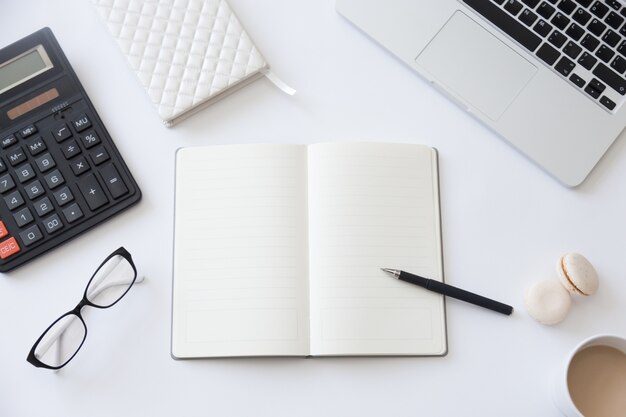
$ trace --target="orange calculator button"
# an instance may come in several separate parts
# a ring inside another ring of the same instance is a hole
[[[3,238],[9,234],[9,233],[3,221],[0,221],[0,238]]]
[[[20,248],[14,236],[0,243],[0,258],[5,259],[20,251]]]

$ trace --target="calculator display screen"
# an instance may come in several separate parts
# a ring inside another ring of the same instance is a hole
[[[0,94],[18,85],[53,67],[51,62],[42,45],[38,46],[6,62],[0,64]]]

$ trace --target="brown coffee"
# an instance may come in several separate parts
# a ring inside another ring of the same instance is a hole
[[[581,413],[586,417],[626,417],[626,354],[619,350],[606,346],[593,346],[584,349],[577,353],[571,361],[568,373],[568,387],[572,400]]]

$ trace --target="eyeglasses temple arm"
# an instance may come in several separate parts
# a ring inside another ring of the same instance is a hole
[[[91,283],[93,288],[97,288],[102,281],[117,267],[124,258],[118,254],[110,260],[97,272],[98,278]]]
[[[87,294],[87,299],[92,299],[98,296],[102,292],[107,289],[115,286],[124,285],[129,285],[129,280],[121,280],[119,281],[115,281],[108,284],[102,287],[92,286],[93,290]],[[141,276],[135,280],[135,284],[141,283],[145,277]]]

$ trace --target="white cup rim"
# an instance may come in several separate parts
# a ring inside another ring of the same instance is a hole
[[[626,354],[626,336],[622,336],[615,334],[605,333],[607,334],[598,334],[588,337],[577,344],[575,348],[571,350],[566,359],[564,372],[561,372],[558,385],[565,388],[565,393],[567,396],[568,407],[575,409],[579,416],[583,416],[574,403],[569,390],[568,377],[569,371],[573,358],[582,350],[588,347],[595,346],[609,346],[620,350]],[[566,412],[560,406],[562,412]]]

